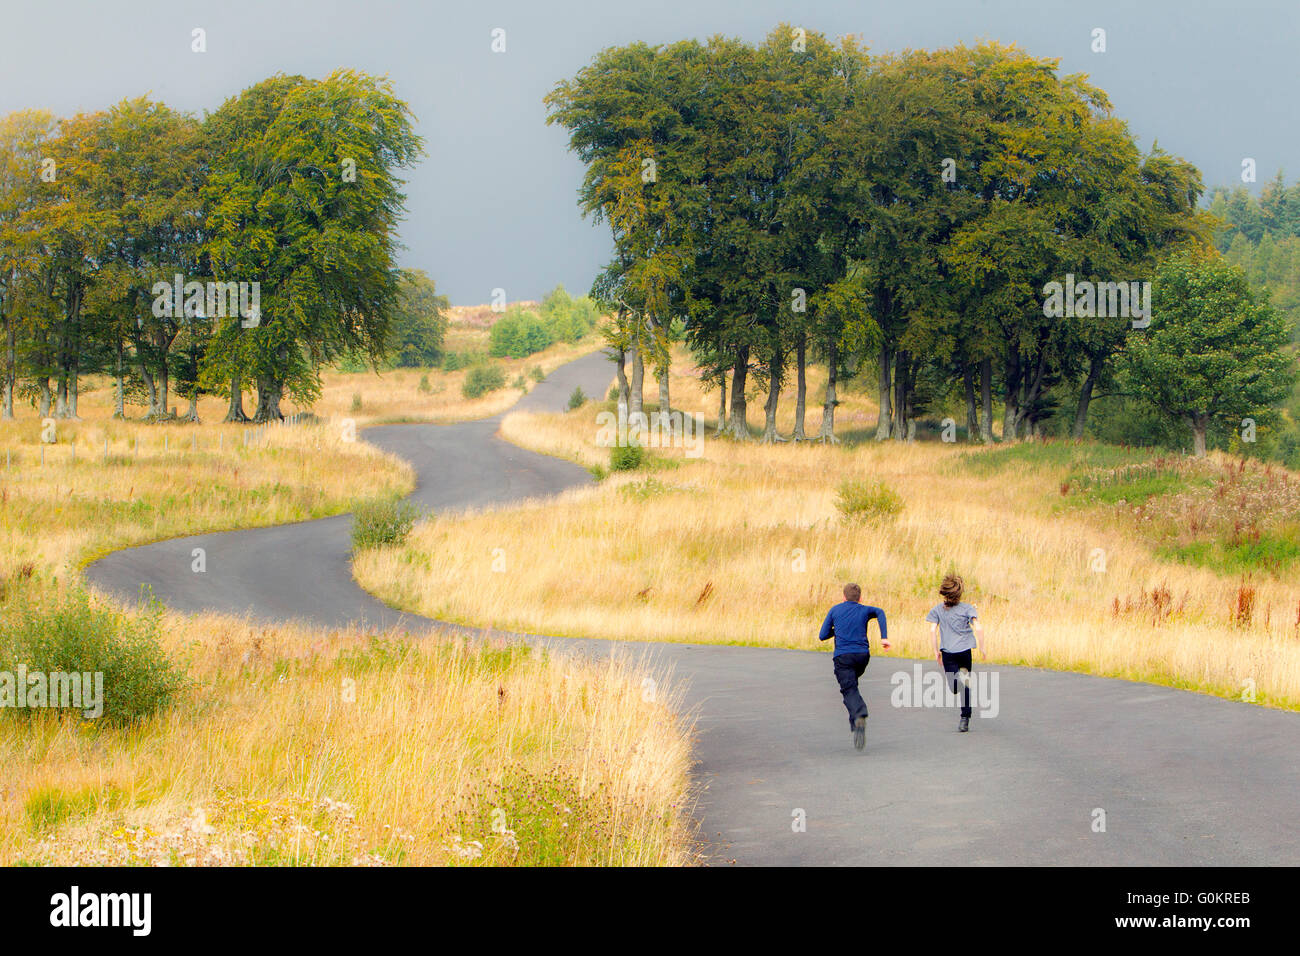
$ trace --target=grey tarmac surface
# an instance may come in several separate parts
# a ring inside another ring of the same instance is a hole
[[[892,678],[939,670],[938,665],[875,654],[862,682],[870,709],[865,752],[855,753],[827,654],[760,648],[597,641],[529,636],[530,641],[600,655],[615,654],[644,664],[680,693],[695,722],[699,831],[710,862],[768,865],[1186,865],[1295,864],[1300,861],[1300,715],[1156,686],[1025,668],[997,666],[999,712],[958,735],[956,709],[891,705]],[[422,634],[436,622],[388,608],[355,585],[349,570],[349,515],[289,525],[182,538],[112,553],[86,568],[89,583],[130,602],[146,584],[161,601],[182,611],[216,610],[266,620],[296,618],[328,627],[406,628]],[[377,426],[364,431],[364,439],[413,463],[419,478],[412,500],[441,511],[508,503],[588,484],[592,477],[575,464],[522,450],[495,436],[500,418],[458,424]],[[561,410],[575,386],[599,398],[612,381],[612,366],[598,353],[564,366],[522,398],[516,409]],[[191,550],[206,548],[207,573],[191,572]],[[1093,832],[1098,809],[1105,813],[1105,832]]]

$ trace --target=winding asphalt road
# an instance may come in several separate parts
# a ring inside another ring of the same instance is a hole
[[[1300,715],[1139,683],[1020,668],[998,667],[998,712],[958,735],[954,709],[891,705],[891,676],[938,670],[935,664],[876,656],[862,682],[871,711],[866,752],[854,752],[827,654],[754,648],[528,638],[599,654],[628,653],[680,686],[696,719],[700,830],[712,862],[805,865],[1146,865],[1295,864],[1300,858]],[[165,604],[183,611],[218,610],[268,620],[297,618],[324,626],[426,629],[435,622],[391,610],[355,585],[349,570],[349,515],[304,523],[183,538],[116,552],[88,566],[86,576],[93,585],[131,602],[146,583]],[[381,426],[365,430],[365,439],[412,462],[419,476],[414,501],[444,511],[548,495],[592,481],[587,472],[574,464],[522,450],[496,436],[500,418],[458,424]],[[559,410],[574,387],[602,396],[613,378],[610,364],[597,353],[558,370],[522,399],[515,409]],[[191,550],[206,548],[206,573],[191,572]]]

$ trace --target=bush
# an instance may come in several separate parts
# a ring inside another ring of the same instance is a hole
[[[848,480],[841,484],[838,491],[837,508],[847,520],[870,520],[893,517],[903,510],[903,500],[899,495],[883,483],[861,480]]]
[[[539,383],[545,379],[546,375],[541,366],[534,366],[529,374],[533,380]]]
[[[496,366],[475,366],[470,372],[462,386],[462,393],[464,397],[474,399],[505,386],[505,378],[503,370]]]
[[[512,388],[528,391],[528,382],[524,375],[520,374],[512,384]]]
[[[351,408],[353,412],[359,411],[363,408],[361,393],[354,393],[352,397]]]
[[[611,471],[629,471],[639,469],[645,461],[644,449],[637,445],[620,445],[611,447],[610,466]]]
[[[554,340],[552,334],[536,313],[513,306],[491,329],[489,335],[489,354],[494,357],[522,358],[547,348]]]
[[[383,499],[361,504],[353,512],[352,542],[354,551],[403,543],[420,515],[419,508],[410,502],[393,499]]]
[[[619,395],[619,388],[617,384],[610,387],[610,389],[607,395],[607,400],[613,402],[617,402]]]
[[[577,386],[571,394],[568,400],[568,409],[571,410],[577,409],[587,402],[587,397],[581,388]]]
[[[425,393],[429,393],[431,390],[431,385],[427,374],[423,374],[420,379],[418,386],[418,391]]]
[[[7,611],[3,625],[6,639],[0,652],[0,671],[15,673],[19,664],[24,665],[28,674],[57,672],[102,674],[102,712],[98,718],[119,726],[149,717],[168,706],[188,682],[180,668],[167,655],[160,644],[162,607],[154,601],[133,616],[109,607],[96,606],[84,590],[74,589],[60,594],[46,595],[38,602],[23,595]],[[0,707],[2,711],[31,717],[38,708]],[[95,709],[94,702],[84,699],[78,714]]]

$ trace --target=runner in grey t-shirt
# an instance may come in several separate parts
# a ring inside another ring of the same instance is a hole
[[[940,650],[952,653],[970,650],[978,647],[972,624],[978,617],[977,611],[970,603],[959,602],[951,607],[941,603],[932,608],[925,618],[927,622],[938,625],[940,640]]]
[[[945,576],[938,591],[945,601],[930,610],[925,619],[931,626],[932,639],[935,643],[936,658],[953,682],[953,693],[964,692],[958,728],[960,732],[968,732],[971,713],[969,682],[972,665],[971,651],[978,647],[982,658],[987,656],[976,608],[960,600],[965,586],[960,576],[950,574]]]

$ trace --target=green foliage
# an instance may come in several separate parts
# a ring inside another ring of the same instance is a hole
[[[587,397],[581,388],[577,386],[569,397],[567,405],[569,411],[577,409],[587,402]]]
[[[430,393],[432,390],[428,374],[422,374],[417,387],[417,390],[422,393]]]
[[[386,347],[396,367],[427,367],[436,364],[441,358],[443,343],[448,323],[446,315],[449,303],[445,296],[437,295],[434,281],[420,270],[410,270],[403,273],[391,322]]]
[[[453,372],[463,370],[477,364],[481,364],[486,361],[486,356],[480,353],[464,352],[450,352],[445,355],[442,364],[443,371]]]
[[[360,393],[353,393],[350,408],[352,412],[358,412],[362,410],[363,406],[362,397]]]
[[[597,307],[592,299],[585,297],[575,300],[566,291],[562,285],[558,286],[544,297],[540,307],[540,316],[554,341],[572,343],[580,340],[594,329],[599,317]]]
[[[1183,422],[1193,431],[1198,453],[1203,451],[1208,428],[1214,422],[1238,424],[1245,418],[1268,419],[1271,407],[1290,394],[1296,383],[1295,361],[1285,350],[1290,334],[1281,316],[1257,298],[1240,269],[1225,264],[1179,256],[1168,261],[1158,272],[1154,285],[1151,327],[1131,340],[1127,355],[1133,381],[1147,399],[1168,418]]]
[[[518,389],[524,391],[528,391],[528,380],[523,374],[519,374],[512,384],[512,388]]]
[[[1161,556],[1197,566],[1208,568],[1221,574],[1237,575],[1258,572],[1277,574],[1287,571],[1300,561],[1300,525],[1294,525],[1263,533],[1258,536],[1207,540],[1166,545],[1157,549]]]
[[[843,482],[839,487],[837,497],[837,508],[846,520],[857,521],[869,521],[892,518],[902,511],[904,504],[902,498],[895,492],[883,483],[860,479],[851,479]]]
[[[552,333],[538,315],[532,311],[516,306],[509,309],[504,316],[493,325],[489,334],[489,354],[495,357],[523,358],[547,348],[554,340]]]
[[[465,398],[474,399],[501,388],[505,386],[505,378],[504,371],[497,365],[477,365],[471,369],[462,386],[462,393]]]
[[[546,375],[541,366],[534,366],[531,370],[529,374],[534,381],[540,383],[545,379]]]
[[[15,673],[20,663],[28,672],[103,673],[103,713],[98,719],[114,725],[123,725],[150,717],[172,704],[189,681],[161,647],[162,607],[155,602],[130,615],[94,603],[86,591],[76,588],[65,591],[36,594],[20,593],[2,615],[5,639],[0,645],[0,672]],[[34,709],[0,708],[0,719],[7,715],[34,716]]]
[[[420,509],[411,502],[392,499],[382,499],[360,504],[353,512],[352,543],[354,551],[399,544],[403,542],[421,515]]]
[[[610,472],[629,471],[639,469],[645,462],[645,450],[639,445],[616,445],[610,448]]]

